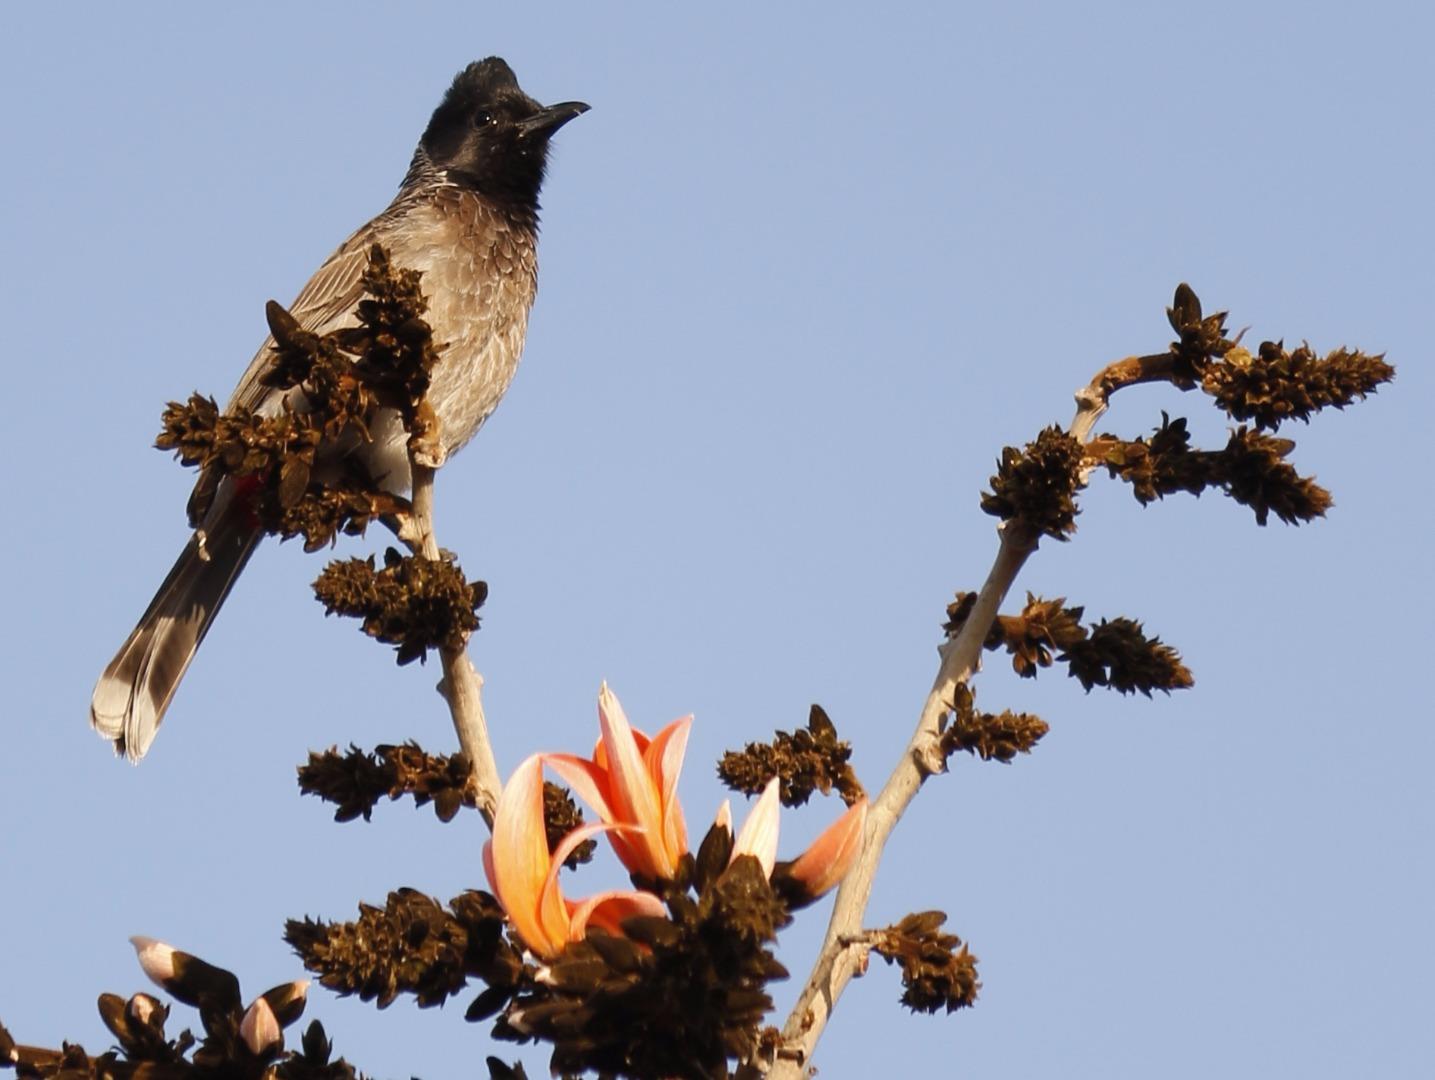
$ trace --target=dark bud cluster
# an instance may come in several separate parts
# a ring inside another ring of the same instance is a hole
[[[423,658],[429,648],[462,649],[468,637],[479,625],[477,612],[487,597],[487,585],[481,581],[470,583],[455,563],[445,559],[432,560],[421,556],[403,556],[391,547],[385,553],[385,568],[376,571],[374,558],[337,560],[329,564],[314,583],[315,594],[329,613],[361,618],[363,631],[376,639],[396,646],[399,665]]]
[[[306,1008],[303,984],[285,983],[264,993],[247,1009],[242,1003],[238,979],[231,973],[185,953],[175,951],[173,976],[160,980],[174,1001],[199,1009],[202,1038],[185,1028],[172,1038],[166,1030],[172,1007],[145,992],[126,998],[109,993],[99,995],[97,1011],[116,1043],[107,1053],[91,1058],[81,1045],[66,1043],[59,1051],[17,1045],[0,1026],[0,1068],[14,1067],[20,1077],[60,1080],[340,1080],[355,1080],[359,1075],[347,1061],[333,1058],[331,1045],[320,1022],[313,1021],[303,1034],[299,1050],[286,1051],[282,1031],[298,1022]],[[256,1020],[262,1006],[263,1021]]]
[[[489,1071],[489,1080],[528,1080],[527,1075],[521,1063],[516,1063],[511,1066],[496,1057],[490,1056],[485,1060]]]
[[[1255,512],[1257,523],[1265,526],[1271,513],[1290,525],[1323,516],[1333,503],[1330,493],[1309,478],[1303,477],[1285,460],[1296,446],[1291,440],[1273,437],[1242,425],[1232,433],[1225,448],[1218,451],[1191,450],[1189,433],[1184,419],[1171,420],[1163,414],[1163,423],[1149,440],[1123,440],[1109,435],[1093,439],[1087,450],[1091,462],[1106,468],[1110,474],[1131,483],[1135,497],[1144,505],[1177,491],[1197,494],[1214,487]]]
[[[1025,607],[1019,616],[998,616],[983,645],[991,651],[1004,647],[1013,657],[1013,668],[1022,677],[1034,677],[1039,670],[1060,661],[1068,666],[1070,675],[1080,681],[1086,690],[1105,685],[1124,693],[1162,691],[1190,688],[1194,681],[1175,649],[1145,634],[1140,623],[1123,616],[1086,627],[1081,623],[1084,607],[1067,607],[1064,598],[1046,600],[1028,593]],[[974,594],[960,593],[949,609],[948,633],[961,626]]]
[[[940,931],[947,916],[938,910],[907,915],[898,923],[877,933],[873,950],[889,962],[900,964],[904,988],[901,1003],[913,1011],[933,1013],[942,1008],[948,1013],[975,1003],[980,987],[976,968],[977,960],[957,936]]]
[[[765,984],[788,975],[767,947],[790,918],[755,858],[746,855],[728,864],[733,839],[727,830],[714,828],[664,895],[671,918],[637,917],[624,922],[622,939],[593,930],[546,967],[541,980],[517,996],[500,1017],[494,1034],[517,1042],[537,1038],[554,1044],[550,1068],[555,1075],[625,1076],[639,1080],[727,1078],[729,1060],[751,1062],[765,1046],[760,1024],[773,1005]]]
[[[1254,356],[1240,346],[1227,351],[1222,363],[1210,365],[1204,373],[1201,386],[1234,421],[1251,421],[1258,430],[1272,431],[1289,419],[1308,421],[1312,414],[1326,407],[1342,408],[1375,392],[1379,385],[1394,378],[1394,370],[1381,355],[1368,355],[1357,350],[1337,349],[1320,359],[1306,344],[1288,351],[1282,342],[1263,342]]]
[[[1220,359],[1236,346],[1236,342],[1226,336],[1227,313],[1223,311],[1204,317],[1199,298],[1189,285],[1182,283],[1176,289],[1172,305],[1167,308],[1168,321],[1179,337],[1170,347],[1170,353],[1175,361],[1175,374],[1172,380],[1179,388],[1189,390],[1199,383],[1201,375],[1211,363]]]
[[[1265,525],[1271,512],[1287,524],[1296,524],[1324,516],[1333,503],[1330,493],[1309,478],[1300,476],[1285,460],[1295,446],[1294,441],[1272,437],[1242,426],[1231,434],[1227,447],[1215,455],[1214,477],[1219,486],[1235,501],[1252,509],[1259,525]]]
[[[549,781],[544,781],[544,814],[546,839],[550,855],[554,853],[567,835],[584,824],[584,819],[575,801],[566,789]],[[597,846],[594,840],[585,840],[577,846],[563,864],[566,868],[572,869],[591,860]]]
[[[1082,484],[1083,449],[1080,442],[1054,424],[1021,449],[1005,447],[995,475],[990,479],[991,491],[981,496],[981,507],[984,512],[999,517],[1005,522],[1017,521],[1034,535],[1046,535],[1058,540],[1065,540],[1076,531],[1075,517],[1078,512],[1074,495]]]
[[[835,789],[849,807],[863,797],[864,792],[849,763],[852,750],[849,742],[838,739],[835,726],[822,708],[815,704],[811,708],[807,727],[791,733],[779,730],[772,743],[750,743],[741,751],[726,751],[718,766],[718,774],[723,783],[732,790],[749,795],[759,794],[774,775],[780,779],[780,801],[788,807],[805,804],[815,790],[827,795]]]
[[[436,421],[422,399],[440,350],[423,315],[427,307],[416,272],[395,270],[383,248],[374,246],[362,281],[369,296],[357,305],[359,326],[320,336],[306,330],[283,307],[271,301],[265,311],[275,346],[261,382],[288,394],[279,415],[263,416],[242,407],[222,414],[213,399],[194,394],[186,404],[171,402],[163,415],[157,447],[174,452],[183,464],[202,469],[190,507],[191,522],[196,523],[206,514],[224,477],[235,482],[260,527],[284,538],[304,536],[306,550],[317,550],[341,533],[360,534],[373,519],[406,511],[407,500],[379,490],[371,476],[347,474],[336,462],[346,457],[344,451],[368,440],[376,408],[397,409],[410,435],[411,446],[435,455],[438,447]]]
[[[489,1015],[503,1004],[518,985],[523,968],[519,951],[504,937],[505,916],[496,898],[480,890],[470,890],[452,900],[447,908],[419,891],[406,888],[391,892],[383,909],[361,904],[357,922],[329,923],[307,919],[286,922],[285,939],[326,987],[342,995],[357,994],[363,1000],[374,1000],[383,1009],[401,993],[413,994],[420,1007],[433,1006],[462,991],[469,977],[481,978],[491,988],[471,1005],[470,1020]]]
[[[374,390],[361,375],[356,364],[340,347],[334,335],[321,336],[308,331],[281,305],[271,300],[266,305],[266,320],[275,343],[272,349],[269,366],[259,378],[264,385],[283,391],[300,388],[304,393],[307,410],[302,414],[316,423],[323,437],[332,441],[343,435],[352,426],[357,434],[368,436],[367,421],[380,400]]]
[[[431,755],[411,741],[399,746],[380,745],[370,754],[353,745],[343,754],[336,747],[321,753],[311,752],[307,763],[298,769],[298,783],[302,793],[315,795],[336,806],[335,821],[346,822],[362,816],[367,822],[380,798],[395,800],[411,794],[417,807],[431,802],[440,821],[450,821],[462,807],[476,808],[477,802],[467,755]]]
[[[1190,436],[1185,418],[1172,419],[1163,411],[1161,425],[1149,440],[1138,439],[1129,441],[1106,435],[1095,437],[1088,446],[1088,457],[1097,464],[1106,467],[1112,476],[1117,476],[1131,484],[1136,499],[1145,505],[1168,494],[1183,492],[1199,496],[1211,482],[1210,469],[1202,454],[1190,448]]]
[[[1159,638],[1145,636],[1141,622],[1124,617],[1117,617],[1092,626],[1086,639],[1068,648],[1062,659],[1068,664],[1071,676],[1079,680],[1087,691],[1096,686],[1110,687],[1124,694],[1139,692],[1149,697],[1154,689],[1167,693],[1176,689],[1187,689],[1194,685],[1193,677],[1173,648],[1162,643]]]
[[[163,429],[155,442],[159,448],[173,450],[185,465],[199,465],[205,472],[191,502],[191,516],[198,521],[212,501],[220,473],[240,481],[246,506],[261,529],[285,539],[302,536],[307,552],[330,544],[338,534],[361,535],[373,520],[408,509],[408,501],[374,488],[365,475],[346,475],[341,469],[323,485],[310,480],[324,434],[324,418],[314,413],[287,413],[267,418],[241,408],[222,415],[213,399],[194,394],[186,404],[170,402],[162,418]]]
[[[1036,744],[1049,730],[1049,725],[1036,715],[1007,711],[997,714],[978,711],[975,707],[975,695],[969,686],[960,683],[955,690],[951,713],[945,718],[941,732],[941,747],[945,759],[957,752],[968,752],[984,760],[994,760],[1008,764],[1019,754],[1030,753]]]
[[[420,286],[421,272],[395,268],[384,249],[375,243],[362,280],[366,296],[357,306],[358,327],[340,330],[334,336],[345,350],[358,356],[357,367],[363,381],[375,391],[381,403],[398,409],[410,434],[410,449],[431,453],[438,444],[437,419],[424,403],[432,372],[443,346],[434,342],[430,326],[423,318],[429,306]]]

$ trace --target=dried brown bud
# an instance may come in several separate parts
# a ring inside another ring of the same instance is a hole
[[[911,1010],[931,1013],[943,1008],[948,1012],[975,1004],[980,987],[976,969],[977,960],[955,935],[940,932],[947,916],[939,910],[908,915],[895,925],[878,932],[873,948],[882,957],[901,966],[904,991],[901,1002]]]
[[[1221,362],[1209,366],[1203,375],[1201,386],[1233,420],[1252,421],[1259,430],[1273,431],[1290,418],[1307,422],[1312,414],[1327,407],[1341,408],[1376,391],[1378,386],[1394,378],[1394,369],[1380,356],[1340,348],[1319,359],[1307,344],[1288,351],[1282,342],[1262,342],[1255,357],[1239,346],[1228,351]]]
[[[1053,651],[1060,652],[1086,637],[1087,633],[1080,623],[1084,608],[1065,606],[1065,599],[1043,600],[1028,592],[1026,606],[1020,616],[998,616],[984,645],[991,650],[1003,646],[1013,655],[1013,669],[1022,677],[1034,677],[1038,669],[1050,666],[1053,660]]]
[[[1094,686],[1109,686],[1123,693],[1165,691],[1190,687],[1194,681],[1176,651],[1156,638],[1147,638],[1139,622],[1121,617],[1087,627],[1080,624],[1084,608],[1065,606],[1065,599],[1044,600],[1029,593],[1021,616],[999,616],[984,644],[990,651],[1004,646],[1013,657],[1013,668],[1026,678],[1057,661],[1067,664],[1070,672],[1088,691]]]
[[[521,1063],[516,1062],[511,1066],[493,1056],[488,1056],[485,1061],[489,1071],[489,1080],[529,1080]]]
[[[1015,520],[1035,534],[1042,534],[1065,541],[1076,530],[1075,517],[1078,512],[1074,495],[1082,485],[1083,448],[1078,441],[1058,426],[1050,426],[1023,449],[1005,447],[996,473],[990,480],[991,492],[982,494],[981,507],[985,512],[1009,521]]]
[[[362,473],[347,449],[368,440],[375,411],[380,406],[397,409],[415,447],[431,465],[443,456],[436,416],[424,401],[431,370],[441,351],[422,316],[426,308],[417,271],[395,269],[382,247],[374,245],[362,282],[369,296],[357,304],[358,326],[320,335],[307,330],[283,307],[271,301],[265,312],[275,344],[260,382],[287,394],[279,414],[261,416],[241,406],[221,415],[214,401],[195,394],[187,404],[171,403],[164,413],[158,447],[174,451],[183,463],[203,469],[189,506],[191,522],[196,524],[208,511],[224,477],[252,479],[242,492],[261,528],[286,538],[302,534],[310,552],[332,541],[338,533],[359,534],[374,517],[398,513],[408,502],[379,489],[375,478]],[[350,473],[332,476],[341,460]],[[323,462],[322,478],[315,480],[315,466]],[[336,448],[321,456],[321,445]]]
[[[475,808],[477,803],[469,762],[465,754],[430,755],[411,741],[400,746],[379,745],[371,755],[352,745],[343,755],[335,747],[322,753],[311,752],[307,763],[298,769],[300,791],[315,795],[337,806],[335,820],[343,823],[361,816],[367,821],[380,798],[395,800],[411,794],[417,807],[432,801],[439,820],[447,822],[464,806]]]
[[[544,781],[544,817],[546,837],[550,855],[554,853],[564,838],[571,832],[584,824],[584,819],[570,793],[562,787],[549,781]],[[564,861],[564,865],[570,869],[591,861],[597,846],[594,840],[585,840],[574,848],[572,852]]]
[[[863,790],[848,762],[852,751],[850,743],[838,739],[835,727],[823,709],[815,703],[811,708],[807,727],[791,733],[778,731],[772,743],[750,743],[741,751],[727,751],[718,766],[718,776],[731,790],[750,795],[759,794],[773,776],[780,778],[780,801],[787,806],[803,805],[815,790],[827,795],[835,788],[849,807],[862,797]]]
[[[365,385],[371,388],[383,404],[397,408],[413,438],[422,440],[433,421],[431,412],[417,428],[422,400],[427,391],[431,372],[443,347],[434,343],[431,328],[423,317],[429,307],[420,287],[421,275],[418,271],[395,268],[382,246],[374,244],[362,281],[367,295],[357,306],[358,327],[338,331],[334,336],[344,349],[359,356],[357,367]]]
[[[430,648],[462,649],[469,634],[479,626],[477,612],[488,595],[485,582],[468,582],[456,564],[445,559],[433,560],[420,556],[403,556],[391,548],[386,551],[384,569],[376,572],[373,558],[332,561],[314,583],[315,593],[330,615],[336,613],[362,619],[364,633],[396,646],[400,665],[422,658]]]
[[[1177,362],[1177,376],[1172,381],[1183,389],[1190,389],[1210,362],[1226,354],[1236,344],[1226,337],[1226,311],[1203,317],[1201,302],[1189,285],[1182,283],[1176,289],[1172,306],[1167,309],[1168,320],[1180,339],[1170,345],[1170,352]]]
[[[522,966],[518,951],[502,936],[506,918],[498,901],[486,892],[471,890],[452,901],[448,909],[423,894],[409,888],[391,892],[383,910],[360,904],[360,919],[351,923],[327,923],[308,919],[287,921],[285,939],[325,986],[343,995],[357,994],[364,1000],[377,999],[380,1008],[387,1006],[399,993],[412,993],[420,1006],[436,1005],[462,990],[471,975],[495,987],[515,987]]]
[[[1091,629],[1090,635],[1068,645],[1062,658],[1069,666],[1071,675],[1079,680],[1088,691],[1094,686],[1108,686],[1124,694],[1138,691],[1149,697],[1154,689],[1167,693],[1173,690],[1190,688],[1195,682],[1174,648],[1162,643],[1159,638],[1145,636],[1141,623],[1128,618],[1118,617],[1109,621],[1104,619]]]
[[[1307,522],[1324,515],[1334,502],[1329,493],[1312,479],[1303,477],[1284,460],[1295,447],[1292,441],[1268,436],[1242,426],[1233,433],[1227,446],[1219,455],[1218,474],[1221,485],[1232,498],[1254,510],[1258,525],[1265,525],[1271,511],[1287,525]]]
[[[1135,497],[1144,504],[1178,490],[1198,494],[1207,487],[1218,487],[1238,502],[1253,508],[1259,525],[1265,525],[1271,512],[1291,525],[1323,515],[1332,504],[1331,494],[1308,478],[1302,477],[1284,460],[1295,447],[1292,441],[1269,436],[1243,426],[1233,432],[1225,449],[1218,451],[1191,451],[1185,420],[1172,421],[1163,414],[1163,423],[1151,440],[1125,441],[1108,435],[1093,439],[1087,450],[1089,460],[1132,484]]]
[[[954,693],[953,710],[941,734],[941,747],[945,757],[962,750],[982,759],[1010,763],[1019,753],[1030,753],[1036,744],[1049,731],[1049,726],[1037,716],[1006,711],[999,714],[980,712],[976,709],[974,692],[966,684],[959,684]]]

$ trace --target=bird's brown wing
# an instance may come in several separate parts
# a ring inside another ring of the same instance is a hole
[[[327,332],[348,321],[350,313],[363,293],[362,275],[367,265],[369,250],[381,232],[380,224],[385,220],[382,216],[360,229],[341,245],[310,278],[288,310],[305,329],[319,333]],[[273,337],[267,336],[239,381],[226,408],[227,413],[237,408],[258,409],[277,391],[261,381],[272,360]],[[197,527],[208,513],[219,487],[220,476],[211,466],[201,470],[187,506],[190,524]]]
[[[307,282],[288,310],[304,329],[319,333],[327,332],[346,321],[363,292],[361,278],[368,262],[369,251],[378,234],[376,223],[370,223],[357,232],[335,251]],[[273,390],[262,383],[261,376],[271,363],[273,338],[267,336],[235,388],[227,408],[257,408]]]

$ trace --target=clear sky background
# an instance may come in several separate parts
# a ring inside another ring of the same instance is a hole
[[[454,743],[432,665],[404,667],[309,598],[323,560],[271,542],[254,559],[192,668],[150,756],[137,770],[115,761],[85,721],[89,690],[183,544],[189,474],[151,449],[162,404],[198,389],[224,399],[263,335],[263,301],[288,300],[334,245],[389,201],[430,112],[460,66],[503,54],[535,97],[594,106],[559,135],[545,198],[541,285],[523,368],[496,418],[439,479],[439,539],[492,587],[474,649],[504,775],[529,751],[590,747],[599,680],[607,678],[640,726],[697,714],[682,793],[696,830],[723,797],[710,767],[723,749],[801,724],[817,700],[853,742],[860,778],[878,788],[909,734],[931,680],[945,603],[984,578],[996,540],[977,500],[1000,450],[1071,414],[1071,392],[1105,362],[1168,342],[1163,308],[1182,279],[1253,336],[1389,352],[1399,379],[1367,404],[1295,429],[1298,464],[1334,490],[1335,510],[1313,527],[1257,529],[1248,511],[1213,495],[1139,509],[1123,486],[1095,482],[1072,544],[1044,544],[1016,587],[1143,620],[1185,655],[1197,687],[1153,702],[1091,694],[1058,673],[1024,684],[996,657],[977,684],[982,705],[1039,711],[1054,727],[1035,755],[1009,767],[964,760],[926,788],[890,843],[868,922],[939,907],[981,960],[981,1002],[950,1018],[906,1014],[896,973],[879,962],[847,994],[817,1056],[823,1076],[1139,1077],[1426,1076],[1435,1053],[1432,927],[1430,431],[1432,16],[1418,3],[557,6],[468,4],[14,5],[5,15],[3,220],[8,502],[3,638],[6,751],[0,758],[0,1017],[22,1042],[107,1047],[95,995],[145,987],[126,937],[152,934],[235,970],[249,994],[304,973],[280,936],[286,916],[345,918],[403,884],[444,897],[483,883],[477,816],[445,826],[403,804],[342,827],[293,783],[308,748],[417,739],[437,751]],[[378,1077],[482,1076],[487,1027],[401,1000],[384,1013],[316,988],[309,1004],[349,1059]],[[1170,410],[1220,446],[1227,422],[1200,397],[1144,387],[1119,397],[1105,430],[1139,435]],[[824,903],[783,938],[795,994],[827,915]],[[796,852],[838,808],[824,802],[785,816],[783,851]],[[541,1077],[545,1053],[499,1046]],[[615,877],[608,859],[574,890]],[[336,554],[381,549],[379,534]]]

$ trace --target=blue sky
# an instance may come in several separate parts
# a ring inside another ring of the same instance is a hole
[[[1210,495],[1139,510],[1124,489],[1096,481],[1071,544],[1044,544],[1016,587],[1144,620],[1191,664],[1196,689],[1155,703],[1084,694],[1063,676],[1021,684],[998,658],[976,684],[982,705],[1039,711],[1054,727],[1035,755],[1008,768],[965,761],[929,784],[891,841],[868,918],[874,926],[935,906],[980,957],[984,991],[975,1011],[932,1019],[902,1012],[896,975],[880,963],[850,989],[817,1056],[824,1078],[893,1068],[994,1077],[1417,1076],[1434,1056],[1429,692],[1428,318],[1432,285],[1430,14],[1413,4],[739,5],[703,14],[684,6],[256,5],[30,6],[9,12],[0,90],[9,155],[3,194],[11,525],[5,532],[7,752],[1,761],[0,1017],[23,1042],[106,1046],[94,996],[144,986],[126,938],[152,934],[234,969],[251,993],[302,973],[279,934],[286,916],[344,917],[402,884],[445,897],[481,883],[482,824],[393,806],[345,827],[293,787],[307,749],[417,738],[437,751],[453,740],[430,666],[403,668],[309,599],[320,559],[271,543],[254,559],[190,672],[151,755],[138,770],[115,761],[85,723],[89,689],[183,544],[188,475],[150,448],[163,402],[198,390],[225,397],[262,336],[265,299],[287,301],[336,243],[389,200],[430,111],[460,66],[499,53],[535,97],[594,105],[559,136],[545,197],[541,284],[523,368],[496,417],[439,479],[439,536],[492,591],[474,648],[504,774],[531,750],[588,747],[602,678],[646,727],[697,714],[682,796],[697,822],[723,797],[709,766],[725,748],[799,725],[817,700],[855,744],[859,776],[877,788],[917,719],[950,592],[979,585],[994,550],[993,522],[976,505],[1000,448],[1070,416],[1070,392],[1109,359],[1165,347],[1164,306],[1182,279],[1260,338],[1387,351],[1399,380],[1368,403],[1293,431],[1299,465],[1335,492],[1330,518],[1307,528],[1255,527],[1248,511]],[[315,990],[310,1007],[349,1058],[376,1076],[481,1075],[486,1033],[448,1010],[374,1009]],[[1104,429],[1138,435],[1171,410],[1209,444],[1224,442],[1225,421],[1201,400],[1152,386],[1121,395]],[[784,937],[782,957],[800,981],[827,914],[823,904]],[[795,851],[837,811],[822,805],[786,816],[784,851]],[[499,1047],[542,1076],[544,1054]]]

